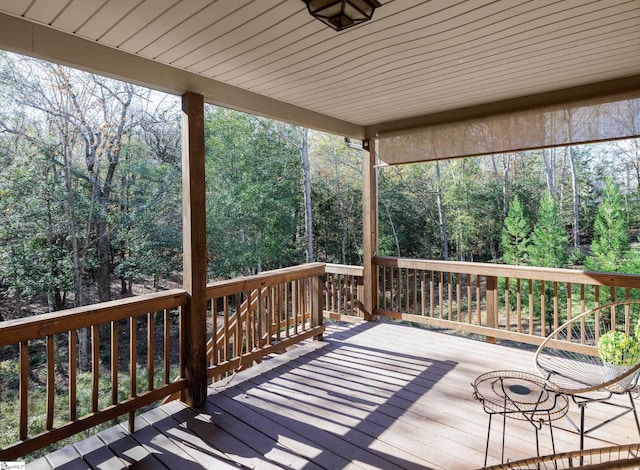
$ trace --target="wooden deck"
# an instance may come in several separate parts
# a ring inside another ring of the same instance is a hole
[[[27,468],[34,469],[136,468],[149,469],[275,468],[324,469],[469,469],[482,467],[488,419],[480,404],[472,398],[471,382],[483,372],[498,369],[519,369],[533,372],[533,352],[385,322],[353,324],[329,324],[324,342],[308,342],[211,388],[206,408],[193,410],[178,402],[169,403],[138,417],[136,433],[130,434],[120,425],[31,463]],[[534,430],[527,422],[507,420],[506,458],[517,459],[535,455]],[[632,417],[627,416],[593,433],[586,443],[587,448],[639,441]],[[579,438],[564,418],[554,430],[557,451],[576,450]],[[488,464],[499,463],[501,423],[495,419]],[[541,432],[542,453],[551,453],[548,428]],[[589,406],[587,416],[591,418],[610,411]],[[577,416],[577,407],[572,403],[571,414]]]

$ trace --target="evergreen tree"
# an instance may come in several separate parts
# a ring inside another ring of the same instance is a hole
[[[594,224],[594,237],[591,247],[592,255],[587,258],[585,265],[587,269],[601,271],[618,271],[624,263],[629,254],[630,247],[628,235],[629,231],[626,221],[622,202],[619,192],[612,179],[608,177],[603,191],[601,204],[599,205]]]
[[[515,265],[524,265],[527,261],[527,255],[530,239],[530,228],[529,223],[524,214],[523,208],[517,196],[510,205],[508,214],[504,221],[504,225],[501,237],[503,253],[503,258],[505,263]]]
[[[566,266],[567,258],[568,237],[562,225],[558,209],[556,204],[550,192],[546,191],[542,198],[537,214],[537,220],[531,238],[531,242],[528,252],[531,265],[543,267],[553,267],[557,268]]]

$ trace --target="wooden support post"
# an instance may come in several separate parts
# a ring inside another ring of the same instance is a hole
[[[367,320],[372,321],[376,319],[374,312],[378,290],[376,273],[374,271],[373,258],[377,253],[377,211],[376,202],[377,198],[376,191],[375,146],[374,140],[363,140],[363,172],[364,176],[363,193],[363,263],[364,267],[363,280],[364,295],[362,300],[359,304],[360,310],[360,316]]]
[[[181,397],[189,406],[200,407],[205,403],[207,391],[206,336],[206,276],[207,270],[205,188],[204,98],[202,95],[188,92],[182,96],[182,164],[183,186],[183,277],[184,288],[190,294],[190,301],[181,314],[185,316],[183,336],[183,352],[182,357],[186,377],[189,385]]]
[[[486,303],[487,323],[487,327],[496,329],[498,325],[497,290],[497,277],[493,276],[487,276],[486,281]],[[497,338],[488,336],[487,338],[487,342],[495,344]]]
[[[323,321],[323,280],[322,276],[313,276],[311,279],[311,284],[310,286],[311,290],[310,294],[311,302],[311,328],[322,325]],[[322,341],[323,337],[321,333],[320,335],[314,336],[314,340]]]

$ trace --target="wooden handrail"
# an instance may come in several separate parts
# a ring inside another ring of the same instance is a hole
[[[274,285],[295,280],[303,277],[320,276],[324,274],[325,270],[325,263],[309,263],[301,265],[264,272],[255,275],[227,280],[211,282],[207,286],[207,298],[220,297],[237,293],[249,291],[270,285]]]
[[[566,269],[506,265],[486,263],[428,260],[404,258],[382,257],[374,257],[374,264],[379,266],[398,267],[403,268],[488,276],[518,278],[556,282],[567,282],[577,284],[636,288],[640,287],[640,275],[596,272]]]
[[[159,293],[154,293],[118,300],[23,318],[0,322],[0,346],[4,346],[30,340],[38,339],[48,336],[88,327],[103,323],[121,320],[148,312],[179,307],[185,305],[187,301],[187,293],[179,288]]]
[[[326,273],[329,273],[343,275],[359,276],[363,276],[364,268],[360,266],[345,265],[339,264],[333,264],[327,263],[325,269]]]

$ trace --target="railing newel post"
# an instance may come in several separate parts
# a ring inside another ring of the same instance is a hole
[[[498,327],[499,321],[498,323],[497,289],[498,284],[496,276],[486,276],[486,300],[485,300],[487,320],[487,327],[494,329]],[[486,341],[493,344],[496,343],[496,337],[491,336],[487,336]]]

